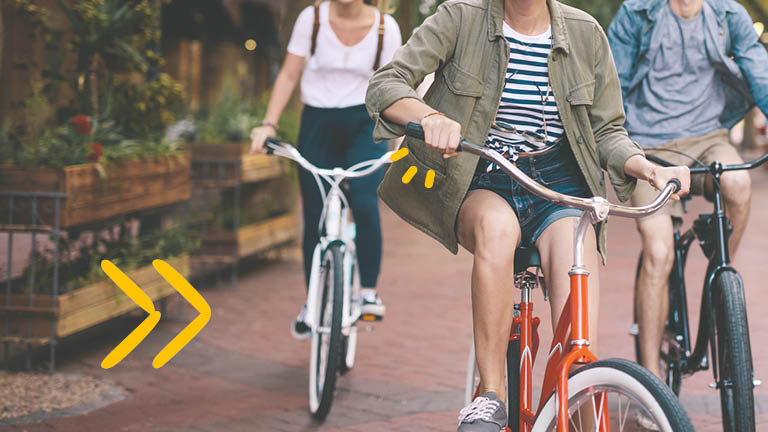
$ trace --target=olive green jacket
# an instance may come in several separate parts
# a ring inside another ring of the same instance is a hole
[[[403,136],[404,128],[384,118],[381,113],[395,102],[405,98],[421,99],[414,90],[428,73],[436,72],[434,83],[424,97],[424,102],[461,124],[464,137],[475,143],[484,144],[498,108],[504,85],[509,55],[508,43],[503,36],[504,0],[450,0],[439,7],[395,54],[393,60],[375,73],[371,80],[366,99],[367,108],[376,125],[374,133],[376,141]],[[631,196],[636,180],[624,174],[624,164],[629,157],[643,153],[639,146],[631,141],[622,126],[625,120],[618,77],[606,36],[597,22],[586,13],[553,0],[548,0],[552,22],[553,48],[548,60],[550,81],[568,141],[591,192],[605,197],[606,191],[603,170],[607,171],[612,184],[621,200],[626,200]],[[453,253],[459,252],[455,227],[459,209],[466,195],[478,161],[478,156],[463,154],[447,160],[420,141],[408,138],[403,142],[410,154],[390,167],[379,189],[380,197],[401,217],[440,242]],[[407,185],[402,183],[402,175],[412,164],[419,169],[417,178]],[[424,187],[423,177],[430,168],[437,173],[431,190]],[[600,249],[605,258],[605,224],[600,229]]]

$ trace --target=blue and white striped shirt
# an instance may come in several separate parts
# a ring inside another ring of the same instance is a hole
[[[504,23],[504,33],[510,48],[510,54],[506,77],[506,81],[495,122],[490,129],[486,144],[491,148],[515,160],[518,153],[543,150],[555,145],[564,133],[563,125],[559,115],[554,96],[550,86],[547,60],[551,49],[551,27],[543,34],[536,36],[528,36],[520,34]],[[498,167],[490,166],[489,171]]]

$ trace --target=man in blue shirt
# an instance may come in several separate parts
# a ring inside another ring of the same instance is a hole
[[[625,126],[629,133],[646,151],[678,165],[708,164],[716,160],[726,164],[742,162],[729,140],[728,129],[743,118],[747,111],[756,105],[768,114],[768,54],[759,41],[751,19],[745,9],[733,0],[626,0],[609,28],[609,39],[621,82],[627,119]],[[637,311],[642,365],[660,376],[659,351],[668,308],[667,282],[673,263],[673,230],[682,215],[682,205],[675,201],[653,216],[638,220],[638,229],[642,238],[643,260],[638,280]],[[721,184],[727,212],[735,228],[728,242],[732,257],[745,230],[750,208],[750,176],[745,170],[723,174]],[[648,204],[656,194],[646,182],[640,182],[632,199],[634,205]],[[709,176],[696,176],[691,179],[691,193],[706,194],[712,187]]]

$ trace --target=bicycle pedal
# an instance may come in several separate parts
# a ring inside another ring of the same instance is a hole
[[[381,321],[382,317],[370,314],[364,314],[359,318],[363,321],[368,322],[372,322]]]

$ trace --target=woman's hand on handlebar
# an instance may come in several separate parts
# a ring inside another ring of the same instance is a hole
[[[262,125],[264,126],[257,127],[252,130],[250,135],[251,141],[251,145],[250,152],[251,154],[265,151],[265,142],[267,138],[277,135],[275,128],[269,125]]]
[[[438,151],[444,154],[444,158],[454,157],[458,155],[457,151],[461,138],[461,125],[440,113],[426,115],[420,122],[424,132],[424,141],[429,147]]]
[[[669,198],[673,200],[678,200],[689,193],[690,187],[690,169],[686,166],[676,166],[668,167],[656,166],[649,177],[648,181],[652,187],[659,191],[663,190],[664,188],[671,180],[676,179],[680,182],[681,188]]]

